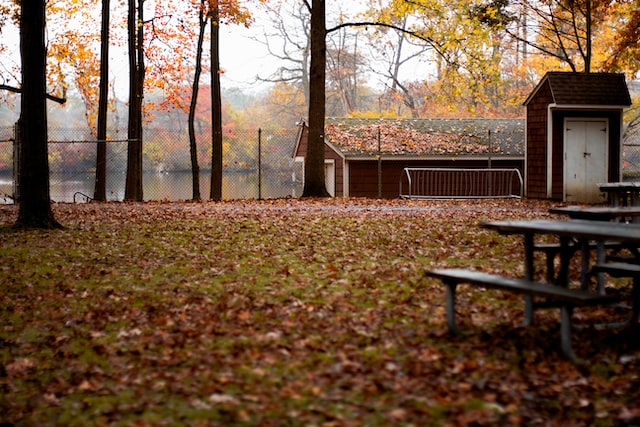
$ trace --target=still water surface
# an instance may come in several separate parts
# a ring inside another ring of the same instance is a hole
[[[225,172],[223,176],[223,199],[227,200],[236,199],[251,199],[299,196],[302,190],[302,183],[296,181],[294,176],[285,173],[264,171],[262,174],[261,185],[258,185],[258,175],[254,172]],[[188,200],[192,198],[192,180],[190,172],[148,172],[143,175],[143,195],[145,201],[158,200],[165,200],[169,201]],[[64,174],[52,173],[50,177],[50,195],[52,200],[56,202],[86,202],[85,196],[93,197],[95,176],[91,173]],[[107,177],[107,201],[122,201],[124,197],[125,179],[125,174],[111,172]],[[13,191],[13,180],[10,173],[0,173],[0,203],[13,203],[12,197]],[[210,171],[200,173],[200,195],[203,200],[208,199],[210,188]]]

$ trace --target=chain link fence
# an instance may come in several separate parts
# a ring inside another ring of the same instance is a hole
[[[623,171],[623,181],[634,181],[640,179],[640,119],[636,119],[626,126],[623,135],[623,151],[622,155]]]
[[[223,141],[223,199],[256,199],[300,196],[302,190],[302,168],[292,157],[297,129],[272,130],[225,130]],[[166,200],[171,201],[192,199],[192,173],[188,134],[186,130],[156,129],[144,129],[143,158],[143,200]],[[49,139],[50,195],[54,202],[74,202],[90,200],[94,195],[97,142],[89,130],[79,129],[50,129],[48,133]],[[122,201],[124,197],[127,157],[126,131],[121,134],[110,135],[107,143],[107,201]],[[0,203],[13,203],[13,153],[14,127],[0,128]],[[211,173],[211,129],[200,129],[198,140],[198,162],[200,170],[200,194],[202,199],[209,198]]]
[[[301,163],[294,162],[293,153],[297,132],[296,128],[271,130],[247,130],[225,129],[223,140],[223,199],[256,199],[301,196],[303,184],[303,172]],[[188,134],[186,130],[149,128],[144,130],[143,157],[143,196],[146,201],[172,201],[192,199],[192,177]],[[90,200],[94,195],[97,142],[89,129],[49,129],[50,196],[52,200],[58,202],[74,202]],[[123,201],[126,175],[127,151],[126,130],[111,134],[107,143],[107,201]],[[14,127],[0,127],[0,204],[14,203],[14,166],[13,157]],[[636,122],[627,128],[623,138],[623,181],[636,180],[640,178],[640,122]],[[198,134],[198,161],[200,169],[200,194],[202,199],[208,199],[210,191],[211,163],[211,129],[201,128]]]

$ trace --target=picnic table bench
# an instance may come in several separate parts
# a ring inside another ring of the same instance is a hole
[[[628,323],[635,324],[640,320],[640,264],[624,262],[609,261],[604,263],[595,264],[592,268],[592,272],[599,273],[606,273],[613,277],[628,277],[632,278],[632,313]]]
[[[554,214],[565,215],[572,219],[576,219],[602,221],[637,222],[640,217],[640,206],[577,206],[554,207],[550,208],[549,212]]]
[[[571,338],[571,319],[573,308],[578,307],[600,305],[608,305],[617,302],[616,298],[609,296],[578,289],[571,289],[525,279],[514,278],[472,270],[455,268],[448,269],[436,269],[425,272],[427,275],[441,280],[446,287],[446,314],[449,330],[453,333],[459,333],[455,318],[456,289],[459,284],[465,284],[497,289],[530,296],[544,297],[548,300],[541,306],[548,307],[559,307],[561,311],[561,348],[566,357],[574,361],[578,360],[572,349]]]
[[[632,224],[603,221],[573,220],[516,220],[507,221],[480,222],[481,227],[491,229],[507,235],[518,234],[523,236],[524,250],[524,277],[517,279],[465,269],[439,269],[428,271],[427,275],[441,279],[446,286],[447,298],[446,306],[448,326],[453,332],[457,331],[455,320],[455,307],[456,287],[461,283],[488,288],[494,288],[524,295],[524,323],[528,325],[533,323],[534,308],[549,307],[559,307],[561,311],[561,347],[563,352],[569,359],[577,361],[571,346],[571,315],[575,307],[617,304],[618,298],[606,294],[603,281],[598,280],[597,291],[589,291],[589,279],[593,274],[600,276],[608,274],[612,276],[633,278],[631,322],[637,322],[640,311],[640,265],[636,263],[613,263],[604,252],[609,241],[629,247],[640,247],[640,226]],[[536,248],[535,237],[544,235],[554,236],[559,239],[560,267],[557,275],[547,273],[547,282],[537,282],[534,278],[534,253],[541,249]],[[578,250],[582,253],[580,288],[570,287],[569,272],[571,260]],[[594,249],[596,253],[595,265],[591,267],[591,258],[590,254]],[[543,301],[534,301],[534,297],[543,297]]]

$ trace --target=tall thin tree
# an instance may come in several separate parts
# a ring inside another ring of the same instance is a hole
[[[222,111],[221,94],[220,73],[219,26],[220,24],[219,5],[217,0],[210,1],[209,17],[211,24],[211,98],[212,120],[212,154],[210,198],[213,200],[218,201],[222,199],[222,174],[223,164],[222,157],[223,153],[222,144]]]
[[[101,31],[100,81],[99,86],[98,116],[97,121],[97,142],[96,165],[96,172],[94,192],[94,199],[98,201],[106,201],[106,158],[107,149],[106,145],[107,131],[108,84],[109,56],[109,32],[110,10],[110,0],[102,0]]]
[[[129,94],[128,147],[127,168],[124,199],[128,201],[143,201],[142,172],[143,139],[142,122],[142,108],[144,76],[145,78],[143,41],[144,31],[143,10],[144,0],[137,0],[137,8],[135,0],[129,0],[128,7],[128,21],[129,75]]]
[[[45,6],[46,0],[21,0],[20,5],[20,40],[22,84],[21,111],[18,123],[18,141],[20,145],[19,172],[20,193],[18,218],[15,224],[16,228],[61,228],[60,224],[55,220],[51,206],[49,187],[49,170],[47,140],[46,83]]]
[[[188,119],[188,127],[190,146],[190,153],[192,173],[192,198],[195,202],[201,199],[200,192],[200,180],[199,178],[200,170],[198,162],[196,133],[195,130],[195,118],[201,73],[202,69],[202,60],[203,46],[207,20],[205,14],[205,10],[207,7],[205,0],[201,0],[198,14],[199,18],[199,30],[196,51],[196,59],[194,77],[194,82],[192,88],[192,95],[189,108]]]

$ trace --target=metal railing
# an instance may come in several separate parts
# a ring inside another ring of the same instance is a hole
[[[523,194],[523,180],[519,169],[480,169],[458,168],[404,168],[400,183],[400,197],[414,199],[465,198],[521,198]],[[406,193],[403,189],[403,184],[407,184]]]

